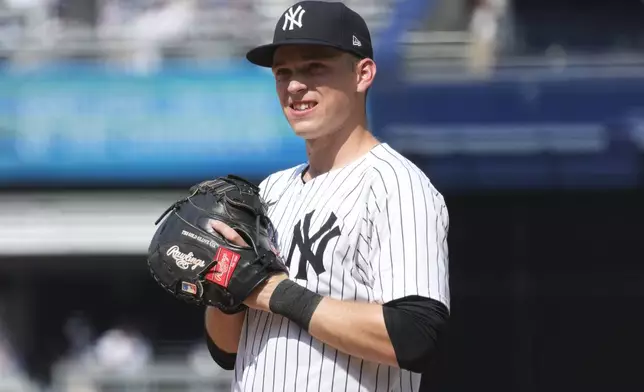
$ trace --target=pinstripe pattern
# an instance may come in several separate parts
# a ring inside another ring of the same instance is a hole
[[[422,171],[387,145],[382,143],[362,158],[342,168],[334,170],[305,183],[300,178],[306,166],[302,165],[271,175],[260,184],[264,198],[271,204],[269,212],[278,232],[278,241],[284,258],[293,245],[290,269],[290,278],[311,290],[337,299],[381,303],[412,294],[431,297],[449,306],[447,231],[449,226],[449,218],[443,198]],[[347,355],[319,341],[282,316],[249,309],[242,331],[232,390],[248,392],[253,391],[316,391],[347,392],[370,391],[418,391],[421,375]],[[308,259],[302,272],[307,279],[296,279],[300,265],[299,241],[316,237],[307,253],[313,257],[320,254],[323,271],[319,276]],[[317,233],[333,216],[338,219],[331,226],[340,228],[340,236],[332,236],[323,249],[324,232]],[[295,242],[294,229],[300,228],[299,240]],[[309,228],[304,217],[311,213]]]

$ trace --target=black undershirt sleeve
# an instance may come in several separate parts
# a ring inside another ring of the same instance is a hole
[[[236,357],[236,353],[227,353],[220,349],[214,342],[206,331],[205,335],[207,347],[213,359],[219,366],[225,370],[233,370],[235,365]]]
[[[446,330],[450,312],[444,304],[434,299],[418,296],[408,296],[383,304],[384,319],[400,368],[421,374],[428,369],[439,347],[440,342]]]

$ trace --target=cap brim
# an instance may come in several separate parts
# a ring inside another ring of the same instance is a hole
[[[246,56],[247,60],[256,65],[270,68],[273,64],[274,53],[279,47],[287,45],[315,45],[331,47],[344,51],[346,51],[346,49],[334,44],[325,41],[309,39],[293,39],[284,42],[262,45],[248,51]]]

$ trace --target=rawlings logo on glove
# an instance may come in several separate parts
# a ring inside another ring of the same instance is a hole
[[[158,227],[148,249],[148,266],[151,274],[160,286],[176,297],[191,303],[214,306],[227,313],[235,313],[245,309],[243,302],[258,286],[274,273],[288,271],[279,253],[275,240],[275,232],[271,220],[266,216],[267,206],[260,197],[258,187],[240,177],[230,175],[195,185],[190,190],[190,195],[172,204],[157,221]],[[241,246],[231,243],[213,229],[212,221],[221,221],[238,232],[249,246]]]
[[[198,267],[205,267],[206,263],[205,261],[194,257],[193,253],[191,252],[187,254],[181,252],[179,246],[173,245],[166,253],[166,255],[170,256],[176,261],[176,265],[184,270],[190,268],[192,265],[192,270],[194,270]]]

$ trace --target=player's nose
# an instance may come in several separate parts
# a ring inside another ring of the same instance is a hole
[[[306,90],[307,86],[302,82],[298,80],[292,79],[289,83],[287,89],[290,94],[296,94],[301,93],[301,92]]]

